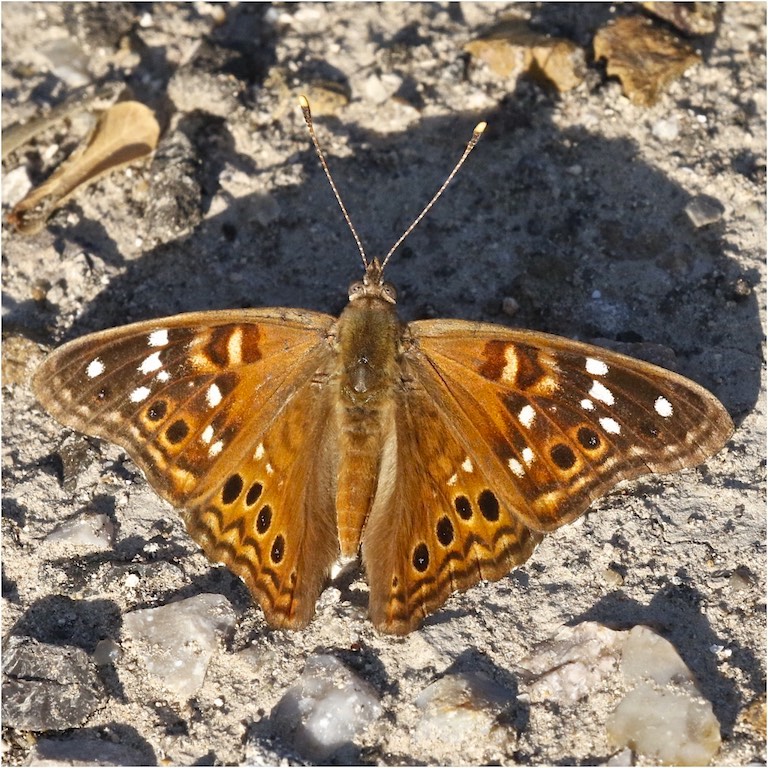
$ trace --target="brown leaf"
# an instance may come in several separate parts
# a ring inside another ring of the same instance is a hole
[[[493,73],[502,78],[513,78],[525,73],[542,83],[563,92],[578,86],[584,79],[585,63],[583,50],[570,40],[550,37],[532,31],[524,20],[517,19],[507,19],[491,29],[480,38],[465,44],[465,50],[486,63]]]
[[[657,27],[650,21],[638,16],[619,18],[597,32],[593,42],[595,59],[606,58],[608,75],[619,77],[625,94],[633,103],[642,106],[652,106],[668,84],[682,75],[685,70],[700,61],[700,57],[687,45],[669,33]]]
[[[140,102],[127,101],[116,104],[102,114],[95,129],[84,148],[78,151],[64,163],[42,184],[27,195],[8,215],[8,222],[21,234],[33,234],[42,229],[50,215],[73,195],[79,187],[92,183],[106,174],[150,155],[155,148],[159,137],[159,126],[151,110]]]

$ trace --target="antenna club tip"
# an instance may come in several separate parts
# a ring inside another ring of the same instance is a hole
[[[479,137],[486,129],[488,124],[484,121],[480,121],[474,129],[473,133]]]
[[[308,99],[305,95],[301,94],[299,97],[299,104],[302,110],[310,109],[309,108],[309,103]]]

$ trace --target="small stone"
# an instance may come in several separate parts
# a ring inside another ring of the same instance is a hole
[[[529,695],[532,702],[553,701],[563,704],[573,703],[599,687],[616,668],[624,633],[619,633],[593,622],[585,622],[575,627],[563,627],[552,640],[544,644],[534,653],[518,663],[518,667],[531,679]]]
[[[746,590],[751,588],[754,578],[748,568],[738,567],[731,575],[728,580],[728,584],[731,589],[738,591]]]
[[[203,594],[157,608],[132,611],[123,617],[123,628],[125,637],[140,647],[139,653],[149,672],[157,677],[165,688],[183,700],[189,698],[202,686],[208,666],[221,637],[234,628],[235,612],[228,600],[220,594]]]
[[[499,725],[499,715],[515,701],[514,694],[483,675],[477,673],[447,674],[428,686],[419,694],[415,701],[416,706],[423,712],[415,733],[421,742],[432,741],[445,744],[454,752],[460,744],[483,745],[499,748],[504,746],[504,742],[514,736]]]
[[[82,649],[71,646],[61,646],[39,643],[30,637],[12,636],[5,643],[3,649],[2,716],[4,726],[35,732],[79,727],[105,700],[104,690],[93,663]]]
[[[93,654],[93,661],[98,666],[107,666],[113,664],[120,659],[122,655],[122,651],[119,645],[115,641],[110,638],[105,638],[98,642]]]
[[[45,541],[50,544],[65,544],[73,547],[87,549],[111,549],[114,539],[114,526],[109,518],[103,514],[83,514],[64,522],[58,526],[46,537]]]
[[[272,711],[272,718],[279,729],[291,735],[295,749],[303,756],[314,761],[327,762],[327,758],[341,750],[348,752],[357,751],[354,741],[364,728],[381,716],[382,711],[376,691],[333,656],[318,655],[309,658],[299,679],[285,694]],[[351,762],[360,762],[355,756]]]
[[[624,583],[624,576],[617,570],[612,567],[608,567],[603,572],[603,579],[611,588],[620,588]]]
[[[715,198],[705,195],[699,195],[692,200],[685,206],[685,211],[693,225],[697,228],[701,228],[719,221],[723,216],[725,209],[721,202]]]
[[[651,128],[651,132],[654,137],[662,141],[673,141],[678,137],[680,130],[679,120],[676,114],[668,118],[662,118],[655,122]]]
[[[76,732],[64,738],[42,738],[36,741],[26,765],[46,767],[65,766],[149,766],[157,764],[152,750],[147,744],[143,752],[131,746],[101,738],[93,733]]]
[[[502,301],[502,312],[506,315],[511,317],[516,315],[519,312],[520,306],[516,299],[512,297],[505,297]]]
[[[629,747],[646,759],[670,765],[697,766],[708,765],[720,747],[720,729],[710,703],[685,691],[660,690],[648,683],[643,683],[627,694],[609,719],[606,727],[609,741],[615,745]]]

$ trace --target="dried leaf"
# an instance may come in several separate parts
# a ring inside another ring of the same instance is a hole
[[[151,110],[139,102],[127,101],[118,103],[102,114],[94,131],[85,147],[74,154],[50,177],[15,206],[8,216],[9,223],[21,234],[33,234],[39,231],[53,212],[71,197],[81,186],[93,183],[104,175],[150,155],[155,148],[159,137],[159,126]]]
[[[585,60],[583,50],[570,40],[545,36],[530,30],[526,22],[520,19],[507,19],[491,29],[480,38],[465,44],[465,50],[486,63],[493,73],[502,78],[513,78],[525,73],[537,80],[562,92],[572,89],[583,81],[585,72]]]
[[[697,36],[711,34],[716,31],[718,18],[720,11],[718,3],[708,2],[642,2],[642,7],[648,12],[669,23],[685,34]]]
[[[687,45],[671,34],[657,27],[650,21],[638,16],[619,18],[596,33],[593,43],[595,59],[606,58],[608,75],[619,77],[625,94],[634,103],[641,106],[652,106],[668,84],[682,75],[684,71],[700,61],[700,57]]]

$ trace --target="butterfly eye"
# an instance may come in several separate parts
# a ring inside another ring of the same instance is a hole
[[[350,300],[353,300],[365,294],[365,287],[362,281],[358,281],[351,284],[348,292]]]
[[[393,304],[396,303],[397,293],[394,285],[388,282],[383,282],[381,289],[382,295],[384,299]]]

